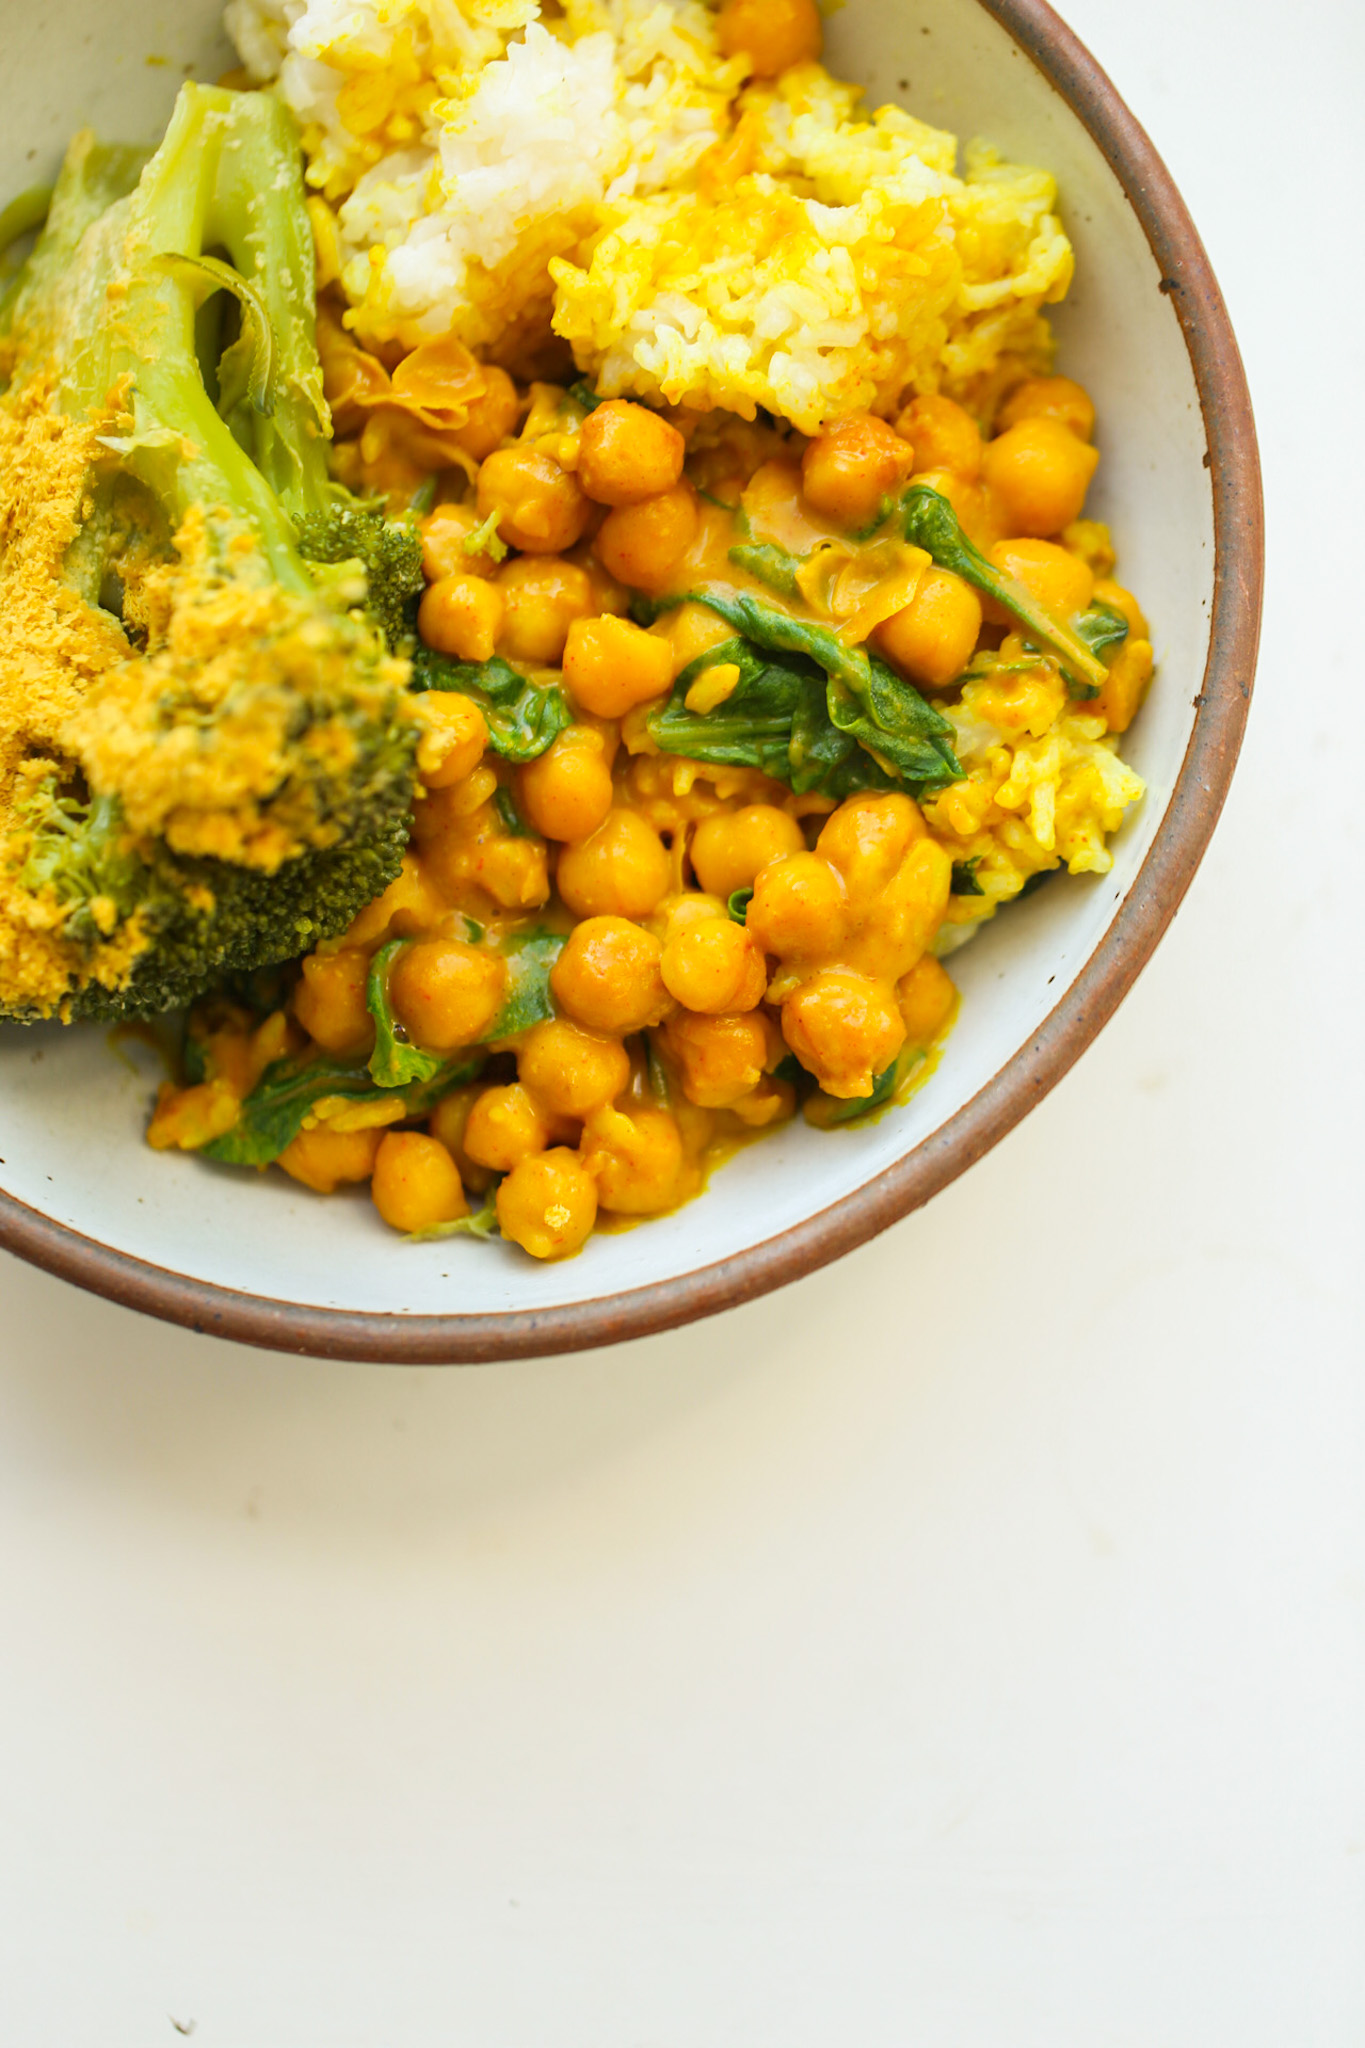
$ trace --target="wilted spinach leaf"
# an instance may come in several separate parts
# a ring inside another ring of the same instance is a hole
[[[459,663],[421,644],[414,653],[412,687],[417,691],[436,690],[463,693],[479,705],[488,726],[491,747],[504,758],[519,764],[537,758],[572,721],[572,713],[561,688],[554,684],[543,686],[528,679],[500,656],[483,663]]]
[[[232,1129],[200,1148],[204,1156],[230,1165],[263,1166],[274,1161],[298,1135],[314,1104],[327,1097],[346,1096],[359,1105],[393,1100],[395,1092],[376,1085],[366,1065],[296,1056],[272,1064],[243,1105],[239,1119]],[[427,1081],[401,1090],[405,1117],[424,1116],[447,1092],[479,1075],[483,1059],[463,1053],[440,1064]]]
[[[508,969],[507,990],[503,1005],[486,1034],[487,1041],[493,1042],[511,1038],[554,1016],[555,1010],[550,991],[550,975],[565,943],[565,934],[542,931],[523,935],[509,942],[503,950]]]
[[[938,566],[955,573],[1006,607],[1032,637],[1055,654],[1065,677],[1079,694],[1088,688],[1094,693],[1104,686],[1106,671],[1087,639],[1035,598],[1024,585],[995,566],[966,536],[949,501],[926,484],[915,484],[905,493],[901,508],[905,538],[926,550]]]
[[[785,549],[770,543],[733,545],[728,552],[729,560],[784,596],[795,599],[801,595],[797,578],[799,560]]]
[[[487,1240],[501,1235],[496,1209],[496,1181],[488,1192],[481,1208],[453,1221],[408,1234],[407,1241],[415,1243],[442,1240],[461,1235],[469,1235],[481,1240]]]
[[[528,838],[537,836],[522,817],[511,792],[506,786],[499,786],[494,799],[495,808],[508,836]]]
[[[763,709],[771,721],[786,715],[792,723],[790,780],[793,788],[843,796],[858,788],[895,786],[898,782],[917,789],[941,786],[963,775],[951,747],[952,724],[877,656],[843,642],[832,628],[796,618],[751,593],[709,587],[689,593],[692,599],[719,613],[752,648],[782,658],[766,671],[770,680],[760,688],[741,659],[742,682],[709,719],[720,715],[731,735],[738,728],[740,708]],[[650,729],[660,747],[693,754],[675,717],[667,741],[650,718]],[[854,762],[849,740],[865,751],[881,773],[875,776]],[[703,752],[697,758],[734,760],[738,765],[766,766],[762,759]],[[740,656],[713,649],[704,663]],[[780,686],[770,679],[778,672],[795,680]],[[669,710],[679,703],[676,688]]]
[[[412,941],[401,938],[386,943],[372,958],[367,983],[367,1005],[376,1027],[376,1042],[369,1061],[369,1074],[377,1087],[390,1089],[427,1081],[447,1062],[448,1055],[423,1050],[410,1042],[405,1031],[392,1012],[388,991],[389,973],[396,958]]]
[[[798,793],[817,792],[839,800],[862,789],[894,787],[893,779],[853,739],[833,727],[827,710],[828,682],[817,666],[800,656],[789,655],[776,660],[748,641],[737,637],[710,650],[681,672],[669,697],[649,715],[648,730],[661,750],[719,764],[755,768],[789,785]],[[709,711],[695,714],[686,708],[686,695],[698,676],[717,664],[738,666],[741,678],[729,695]]]
[[[565,941],[562,934],[539,931],[514,936],[495,950],[506,966],[507,975],[503,1003],[479,1043],[491,1043],[516,1036],[555,1014],[548,979]],[[425,1081],[437,1072],[448,1056],[414,1046],[393,1014],[389,998],[389,978],[395,958],[414,941],[402,938],[388,942],[373,958],[367,986],[367,1003],[376,1025],[376,1044],[369,1063],[369,1075],[378,1087],[395,1088]]]
[[[1026,879],[1014,900],[1018,901],[1034,893],[1061,872],[1060,864],[1054,867],[1037,871]]]

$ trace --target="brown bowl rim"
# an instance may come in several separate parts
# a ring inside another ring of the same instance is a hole
[[[658,1332],[748,1301],[839,1258],[921,1205],[987,1152],[1055,1086],[1126,996],[1184,897],[1223,807],[1248,714],[1259,634],[1263,561],[1263,516],[1257,443],[1249,391],[1225,304],[1195,226],[1161,157],[1100,66],[1045,0],[979,0],[1066,101],[1101,150],[1138,215],[1184,333],[1205,422],[1215,521],[1215,571],[1209,653],[1187,752],[1157,836],[1110,928],[1081,975],[1023,1048],[938,1131],[859,1190],[756,1247],[672,1280],[557,1308],[447,1316],[383,1315],[286,1303],[198,1281],[111,1249],[0,1192],[0,1245],[55,1275],[120,1304],[206,1334],[300,1355],[403,1364],[476,1363],[586,1349]]]

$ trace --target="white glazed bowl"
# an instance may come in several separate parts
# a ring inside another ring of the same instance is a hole
[[[818,1134],[799,1122],[740,1155],[682,1212],[621,1234],[596,1237],[566,1265],[538,1265],[508,1248],[465,1240],[410,1247],[382,1227],[364,1198],[319,1200],[280,1175],[242,1174],[146,1149],[141,1139],[155,1073],[149,1061],[116,1057],[101,1029],[0,1028],[0,1243],[68,1278],[146,1311],[252,1342],[323,1355],[438,1362],[511,1356],[601,1343],[686,1320],[764,1291],[839,1255],[928,1198],[988,1148],[1053,1085],[1115,1008],[1170,919],[1211,834],[1236,757],[1250,691],[1259,616],[1260,503],[1254,432],[1237,350],[1198,239],[1162,164],[1102,73],[1042,0],[847,0],[827,24],[830,67],[965,138],[981,133],[1014,157],[1055,170],[1077,259],[1077,285],[1057,320],[1062,365],[1095,395],[1103,459],[1090,508],[1113,525],[1123,573],[1153,619],[1159,674],[1124,752],[1148,783],[1148,797],[1115,840],[1115,868],[1104,878],[1066,879],[1009,912],[953,961],[963,1009],[937,1073],[907,1107],[862,1130]],[[155,135],[183,76],[216,77],[234,60],[217,32],[221,0],[51,0],[43,9],[6,8],[0,18],[0,75],[8,82],[0,171],[2,197],[50,175],[72,131],[87,121],[110,140]]]

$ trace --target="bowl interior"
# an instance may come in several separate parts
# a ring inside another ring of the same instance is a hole
[[[1141,226],[1108,162],[1064,100],[975,0],[847,0],[827,24],[831,68],[966,140],[983,134],[1008,155],[1055,170],[1078,262],[1073,296],[1057,316],[1061,366],[1086,384],[1097,400],[1102,461],[1089,508],[1113,525],[1122,579],[1137,591],[1152,621],[1159,665],[1155,687],[1124,749],[1149,791],[1114,843],[1115,869],[1105,878],[1064,878],[999,919],[952,962],[963,1009],[937,1072],[908,1106],[861,1130],[823,1135],[798,1124],[749,1149],[716,1176],[708,1193],[675,1216],[593,1241],[564,1267],[541,1267],[502,1247],[463,1240],[407,1247],[380,1226],[365,1198],[316,1199],[278,1175],[235,1174],[177,1155],[153,1156],[140,1141],[157,1065],[134,1044],[112,1049],[104,1030],[0,1027],[0,1188],[58,1224],[176,1274],[288,1303],[404,1315],[546,1310],[675,1279],[749,1249],[853,1194],[936,1132],[1030,1041],[1096,951],[1159,832],[1189,739],[1208,648],[1214,569],[1212,491],[1199,400],[1186,346]],[[49,176],[70,133],[86,120],[111,139],[154,134],[183,75],[216,76],[232,59],[216,33],[221,0],[188,0],[149,9],[144,0],[51,0],[44,10],[5,9],[0,20],[0,74],[12,82],[0,144],[0,196]]]

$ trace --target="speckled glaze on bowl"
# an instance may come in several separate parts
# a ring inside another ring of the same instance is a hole
[[[1059,1080],[1117,1007],[1174,914],[1212,833],[1233,771],[1248,709],[1259,625],[1263,521],[1253,416],[1235,341],[1201,242],[1164,165],[1103,72],[1044,0],[849,0],[828,22],[828,60],[835,71],[963,136],[984,135],[1010,156],[1055,170],[1078,259],[1078,283],[1057,320],[1063,365],[1095,394],[1104,459],[1090,506],[1114,527],[1122,571],[1154,621],[1158,680],[1124,751],[1148,782],[1148,798],[1118,836],[1110,876],[1063,881],[1007,914],[954,961],[963,1011],[935,1077],[908,1107],[861,1131],[826,1134],[795,1125],[752,1148],[716,1176],[707,1195],[670,1218],[592,1241],[578,1259],[553,1267],[466,1240],[407,1247],[381,1227],[364,1198],[318,1200],[282,1177],[233,1174],[183,1156],[153,1156],[140,1142],[154,1071],[112,1054],[103,1032],[0,1027],[0,1244],[66,1279],[134,1307],[204,1331],[303,1354],[412,1363],[482,1361],[600,1345],[684,1322],[758,1295],[833,1260],[923,1203],[994,1145]],[[0,191],[7,195],[51,172],[70,133],[85,120],[113,139],[156,133],[182,75],[216,76],[233,60],[216,33],[220,1],[51,0],[45,9],[3,10],[0,73],[8,83]]]

